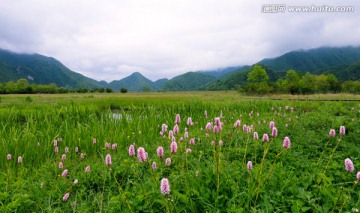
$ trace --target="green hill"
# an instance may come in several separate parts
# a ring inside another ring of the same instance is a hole
[[[92,88],[100,86],[97,81],[72,71],[66,67],[58,61],[56,59],[37,54],[20,54],[0,49],[0,82],[16,81],[21,78],[27,79],[31,83],[42,84],[46,84],[55,83],[58,87],[79,88],[81,87],[86,88]]]
[[[116,80],[109,83],[110,89],[111,87],[114,91],[118,91],[122,88],[126,88],[129,91],[145,91],[149,89],[151,91],[156,91],[160,89],[155,83],[148,79],[138,72],[136,72],[131,74],[131,75],[120,80]]]
[[[206,74],[195,72],[189,72],[184,74],[177,76],[166,82],[163,88],[163,90],[168,91],[194,91],[199,90],[204,86],[209,83],[216,81],[216,77]]]
[[[360,47],[341,47],[337,48],[333,47],[323,47],[307,50],[292,51],[278,57],[270,59],[264,59],[255,64],[261,64],[265,65],[270,68],[276,72],[287,71],[293,69],[297,71],[314,73],[314,72],[336,66],[342,65],[346,65],[351,64],[360,59]]]

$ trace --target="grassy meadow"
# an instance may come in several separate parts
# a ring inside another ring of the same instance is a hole
[[[357,212],[360,207],[360,172],[360,151],[359,147],[360,129],[360,96],[343,94],[298,96],[280,95],[261,97],[243,96],[234,92],[192,92],[157,93],[69,94],[43,95],[1,95],[0,101],[0,212],[333,212]],[[345,127],[345,132],[341,135],[340,126]],[[264,134],[269,135],[269,141],[263,139]],[[331,129],[335,129],[335,135],[329,135]],[[157,150],[163,148],[163,154]],[[129,148],[134,147],[134,154]],[[284,143],[285,138],[291,141]]]

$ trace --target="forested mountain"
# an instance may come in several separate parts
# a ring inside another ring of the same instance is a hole
[[[89,88],[99,87],[99,83],[97,81],[70,70],[57,60],[53,58],[37,54],[19,54],[4,50],[0,50],[0,82],[16,81],[21,78],[27,79],[31,83],[42,84],[46,84],[55,83],[58,87],[78,88],[80,87]]]
[[[120,80],[113,81],[109,83],[109,87],[118,92],[121,88],[125,88],[129,91],[155,91],[159,90],[159,89],[155,83],[148,79],[138,72],[136,72],[131,74],[131,75]]]
[[[359,80],[360,78],[359,70],[360,62],[360,47],[350,47],[336,48],[324,47],[308,50],[292,51],[276,58],[262,60],[256,64],[263,66],[270,78],[270,82],[274,82],[280,78],[285,78],[286,72],[289,70],[295,70],[304,73],[308,72],[316,74],[326,73],[327,74],[334,74],[340,81],[353,80]],[[244,86],[246,82],[248,73],[253,69],[251,67],[245,70],[239,70],[234,72],[230,75],[222,80],[218,80],[211,84],[205,86],[203,89],[208,90],[223,90],[234,89],[237,85]]]
[[[270,68],[276,72],[287,71],[291,69],[305,73],[306,72],[314,73],[320,70],[326,69],[332,67],[342,65],[348,65],[360,60],[360,47],[323,47],[307,50],[292,51],[278,57],[270,59],[264,59],[255,64],[261,64],[265,65]]]
[[[189,72],[184,74],[177,76],[166,82],[163,88],[163,90],[168,91],[193,91],[201,89],[203,86],[216,80],[216,77],[206,74],[194,72]]]

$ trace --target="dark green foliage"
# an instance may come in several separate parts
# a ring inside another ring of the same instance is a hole
[[[201,73],[193,72],[189,72],[184,74],[183,74],[176,77],[166,82],[163,88],[163,90],[168,91],[194,91],[198,90],[207,84],[213,82],[216,78],[210,75]]]
[[[120,91],[122,93],[127,93],[129,91],[125,88],[121,88]]]

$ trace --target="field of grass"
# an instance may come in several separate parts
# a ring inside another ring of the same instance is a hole
[[[356,212],[360,207],[360,193],[358,183],[360,176],[360,151],[359,147],[360,129],[360,95],[332,95],[248,97],[232,92],[186,92],[180,93],[76,94],[50,95],[0,95],[0,212],[332,212]],[[269,142],[263,141],[263,134],[268,134]],[[340,125],[345,127],[345,134],[340,134]],[[335,137],[328,135],[331,129],[335,129]],[[291,140],[290,146],[283,141],[287,137]],[[135,155],[129,151],[130,145],[134,146]],[[160,146],[164,149],[163,155],[157,152]],[[354,170],[349,160],[345,167],[347,157],[353,162]],[[180,122],[176,123],[176,115],[180,115]],[[193,123],[186,122],[190,116]],[[269,128],[272,122],[276,128]],[[167,125],[167,130],[163,129],[163,124]],[[169,186],[163,181],[167,178]]]

